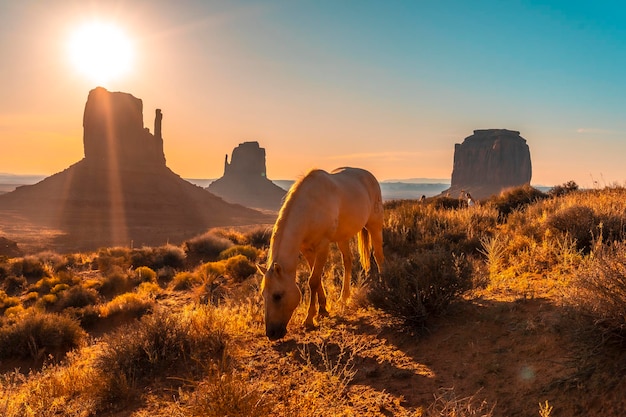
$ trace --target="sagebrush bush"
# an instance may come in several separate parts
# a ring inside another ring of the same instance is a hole
[[[141,266],[134,270],[134,277],[136,282],[140,283],[147,282],[151,282],[155,283],[157,280],[157,276],[156,272],[149,267],[145,266]]]
[[[117,266],[112,266],[107,269],[107,274],[102,279],[98,290],[104,297],[111,297],[131,290],[133,285],[127,274],[122,269]]]
[[[210,234],[211,233],[219,237],[224,238],[237,245],[242,245],[246,244],[246,236],[242,232],[232,229],[228,228],[218,228],[211,230]]]
[[[548,198],[547,194],[544,193],[528,184],[521,186],[512,188],[504,191],[499,195],[488,200],[488,204],[493,205],[499,213],[500,220],[504,221],[508,215],[514,211],[519,210],[533,203]]]
[[[206,379],[196,387],[194,391],[185,402],[184,407],[192,416],[215,417],[263,416],[272,415],[274,403],[248,380],[238,375],[230,373]]]
[[[41,264],[47,266],[52,273],[55,273],[67,268],[68,264],[67,258],[55,252],[49,251],[45,251],[36,255],[36,256]]]
[[[8,295],[5,291],[1,290],[0,291],[0,312],[2,312],[6,309],[19,305],[20,305],[20,299],[17,297],[12,297]]]
[[[131,318],[138,318],[151,311],[154,306],[154,300],[148,294],[130,293],[125,293],[116,297],[106,304],[100,307],[100,313],[102,317],[121,316]]]
[[[17,259],[11,265],[11,274],[18,276],[23,276],[28,279],[34,280],[49,276],[49,273],[45,266],[38,257],[32,255]]]
[[[560,197],[565,195],[579,190],[579,187],[577,183],[571,180],[567,182],[560,185],[555,186],[550,189],[547,194],[551,197]]]
[[[388,256],[382,274],[372,281],[369,293],[369,298],[372,304],[401,318],[409,324],[421,326],[429,316],[442,313],[454,299],[472,287],[472,272],[470,263],[464,255],[457,255],[444,251],[430,251],[415,254],[407,258],[403,257]]]
[[[87,288],[81,285],[76,285],[63,292],[58,301],[57,307],[62,310],[70,307],[79,308],[97,304],[99,300],[98,292],[92,288]]]
[[[166,311],[158,311],[152,315],[144,316],[139,322],[125,326],[106,336],[101,352],[95,361],[95,366],[103,382],[102,395],[104,404],[132,399],[136,387],[147,378],[160,378],[162,383],[178,385],[183,377],[198,376],[216,366],[225,358],[227,338],[214,313],[206,308],[199,307],[193,310],[177,313]]]
[[[259,226],[245,233],[245,242],[259,249],[264,249],[269,248],[272,232],[272,228],[270,227]]]
[[[131,253],[131,249],[124,247],[112,247],[110,248],[103,248],[99,249],[94,259],[94,263],[97,268],[104,273],[108,273],[110,269],[115,268],[127,269],[132,266]]]
[[[131,265],[136,268],[143,266],[148,267],[155,271],[159,269],[167,267],[177,269],[183,268],[186,260],[184,251],[180,247],[168,244],[160,247],[145,247],[132,250],[130,257]]]
[[[203,280],[195,273],[187,271],[183,271],[176,274],[172,280],[171,286],[174,290],[179,291],[188,290],[192,288],[202,284]]]
[[[249,261],[254,262],[259,256],[260,250],[250,245],[235,245],[221,252],[219,256],[221,260],[230,258],[237,255],[242,255],[246,257]]]
[[[22,292],[27,286],[27,282],[26,278],[22,276],[8,275],[2,281],[1,287],[7,294],[12,295],[16,295]]]
[[[480,239],[493,234],[497,225],[498,213],[494,208],[487,206],[481,206],[469,208],[451,209],[440,208],[433,204],[425,204],[414,201],[403,201],[401,202],[385,203],[385,222],[383,232],[383,237],[385,252],[402,256],[408,256],[416,251],[442,249],[458,252],[472,253],[477,254],[480,247]]]
[[[193,264],[218,260],[220,253],[225,250],[234,245],[234,243],[230,240],[213,232],[209,232],[204,234],[183,242],[183,249],[189,262]]]
[[[196,268],[195,273],[204,281],[210,282],[216,277],[221,275],[225,273],[225,262],[220,261],[218,262],[210,262],[204,263]]]
[[[588,257],[575,274],[575,281],[570,299],[574,303],[596,319],[596,324],[612,333],[619,335],[623,339],[626,335],[626,242],[615,242],[611,246],[598,241],[594,246],[592,256]]]
[[[599,223],[594,211],[591,207],[579,205],[574,205],[560,209],[548,216],[545,222],[546,228],[551,228],[558,232],[571,236],[576,242],[578,249],[587,252],[590,250],[594,236],[598,236],[600,230],[598,229]]]
[[[0,328],[0,359],[22,358],[40,359],[44,358],[46,354],[63,355],[72,349],[79,347],[85,342],[87,335],[76,321],[62,314],[30,312],[11,325]]]
[[[255,274],[257,270],[255,265],[244,255],[236,255],[225,260],[225,273],[231,277],[235,282],[241,282]]]

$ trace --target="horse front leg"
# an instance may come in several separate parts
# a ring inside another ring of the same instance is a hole
[[[343,284],[342,286],[341,297],[344,302],[347,302],[350,296],[350,292],[351,276],[353,259],[352,254],[350,247],[349,240],[345,241],[337,242],[338,247],[342,255],[344,270]]]
[[[304,325],[308,330],[316,327],[314,319],[317,314],[317,309],[318,299],[319,297],[320,314],[327,315],[326,296],[322,283],[322,274],[329,250],[328,244],[320,244],[317,249],[310,277],[309,276],[310,298],[308,312]]]

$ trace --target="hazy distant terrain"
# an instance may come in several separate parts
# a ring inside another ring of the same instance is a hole
[[[384,200],[403,199],[417,199],[424,195],[428,197],[434,196],[439,194],[450,187],[450,180],[438,179],[416,178],[418,179],[410,179],[388,180],[380,182],[382,195]],[[274,183],[286,190],[295,182],[292,180],[273,180]]]
[[[0,173],[0,194],[12,191],[17,187],[23,185],[27,185],[34,184],[42,180],[47,177],[44,175],[20,175],[5,173]]]
[[[437,195],[450,187],[450,180],[442,179],[418,178],[410,178],[408,179],[395,179],[385,180],[381,182],[381,189],[384,200],[403,199],[417,199],[423,195],[429,197]],[[21,175],[6,173],[0,173],[0,194],[13,191],[17,186],[34,184],[47,177],[43,175]],[[216,179],[206,179],[186,178],[187,181],[204,188]],[[275,184],[286,190],[294,183],[294,180],[272,180]],[[551,187],[543,186],[534,186],[543,191],[547,190]]]

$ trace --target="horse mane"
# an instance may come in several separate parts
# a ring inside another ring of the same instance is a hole
[[[313,168],[304,175],[299,178],[290,188],[285,197],[284,202],[279,212],[278,217],[274,225],[270,242],[270,246],[267,257],[267,267],[269,268],[273,264],[274,258],[273,249],[278,246],[282,237],[281,231],[284,230],[284,225],[288,216],[291,211],[293,206],[294,196],[298,193],[304,182],[318,172],[326,172],[319,169]]]

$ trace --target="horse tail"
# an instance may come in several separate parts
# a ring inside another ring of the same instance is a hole
[[[372,243],[369,232],[366,228],[362,228],[358,234],[358,249],[360,257],[360,262],[366,273],[368,273],[371,265],[370,261],[372,249]]]

